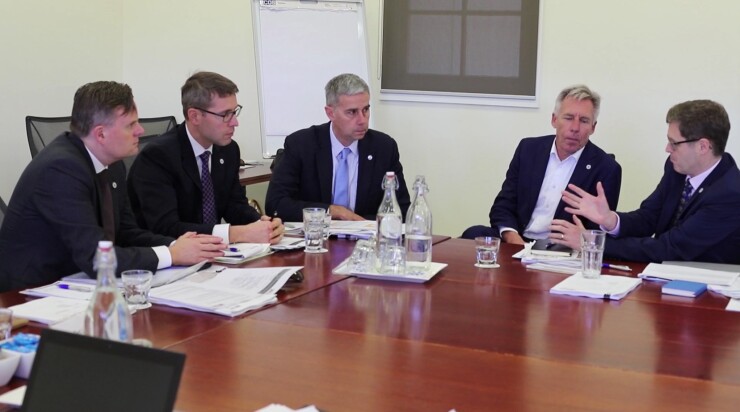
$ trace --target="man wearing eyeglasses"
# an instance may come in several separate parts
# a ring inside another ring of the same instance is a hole
[[[242,106],[237,103],[237,86],[224,76],[211,72],[199,72],[192,75],[181,88],[181,100],[185,121],[176,128],[154,139],[143,149],[134,162],[128,176],[129,197],[139,224],[157,233],[173,236],[192,231],[220,236],[225,242],[278,243],[282,237],[284,228],[280,220],[262,216],[248,204],[245,189],[239,182],[240,149],[237,143],[232,140]],[[228,224],[221,224],[222,218]]]
[[[610,210],[602,187],[597,187],[597,195],[593,196],[572,185],[563,194],[563,199],[569,206],[566,211],[589,219],[597,223],[610,234],[606,241],[605,256],[634,261],[659,262],[670,260],[696,261],[739,264],[740,257],[740,172],[732,156],[725,150],[730,128],[729,118],[723,106],[710,100],[695,100],[677,104],[668,111],[666,118],[668,124],[666,152],[670,153],[664,168],[664,174],[655,191],[643,202],[638,210],[627,213],[618,213]],[[579,234],[583,228],[575,217],[575,224],[565,221],[554,222],[554,229],[565,234],[565,240],[554,237],[553,241],[579,249]]]

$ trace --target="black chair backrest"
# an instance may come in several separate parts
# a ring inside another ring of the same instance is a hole
[[[71,117],[46,117],[26,116],[26,126],[28,142],[32,158],[36,156],[42,149],[63,132],[69,131]]]
[[[3,199],[0,196],[0,227],[2,227],[2,224],[7,211],[7,206]]]
[[[148,144],[150,140],[176,127],[177,123],[174,116],[164,116],[166,117],[148,118],[140,118],[139,123],[143,126],[145,133],[139,139],[139,153]],[[127,171],[127,173],[136,157],[135,155],[123,159]]]

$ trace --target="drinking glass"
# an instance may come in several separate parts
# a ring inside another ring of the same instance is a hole
[[[326,212],[324,208],[304,208],[303,213],[305,249],[305,253],[320,253],[328,251],[323,248],[324,234],[324,228]]]
[[[497,263],[497,257],[500,247],[500,239],[496,237],[483,236],[483,237],[475,237],[476,257],[476,261],[475,266],[482,268],[496,268],[500,266]]]
[[[606,235],[604,231],[598,230],[587,230],[582,232],[581,237],[582,274],[584,278],[591,279],[596,279],[600,277],[601,273],[604,250],[605,240]]]

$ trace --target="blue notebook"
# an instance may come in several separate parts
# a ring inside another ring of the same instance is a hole
[[[662,286],[662,293],[666,294],[689,297],[695,297],[701,294],[707,290],[707,284],[697,282],[680,280],[672,280]]]

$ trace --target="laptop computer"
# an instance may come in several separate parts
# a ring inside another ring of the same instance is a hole
[[[22,411],[38,412],[53,411],[141,411],[171,412],[175,402],[185,358],[183,354],[48,329],[42,331],[40,341],[22,405]]]

